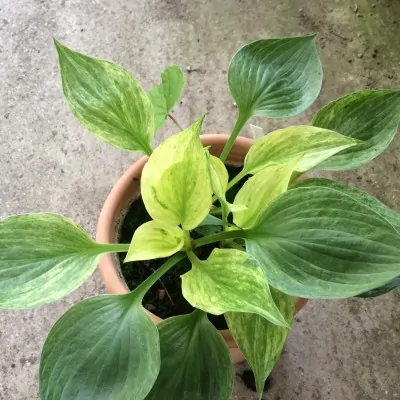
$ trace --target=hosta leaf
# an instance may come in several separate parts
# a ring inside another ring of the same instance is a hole
[[[156,380],[160,366],[160,357],[159,336],[156,326],[141,306],[141,298],[131,293],[123,296],[107,295],[93,297],[80,302],[66,312],[51,330],[44,345],[41,357],[39,379],[41,400],[100,399],[109,399],[122,400],[131,399],[140,400],[145,398]]]
[[[259,399],[261,399],[265,382],[277,361],[283,348],[289,333],[289,329],[278,326],[263,318],[256,314],[228,312],[225,316],[230,330],[236,343],[248,362],[254,374]],[[287,322],[291,325],[294,314],[294,298],[279,291],[271,287],[271,293],[274,301]]]
[[[139,84],[128,71],[117,65],[110,62],[90,57],[80,53],[73,51],[55,40],[55,45],[58,51],[61,75],[64,94],[72,112],[86,129],[102,140],[116,147],[128,150],[141,150],[148,154],[152,151],[150,143],[154,133],[154,121],[153,108],[148,97]]]
[[[166,100],[167,111],[170,112],[176,103],[179,99],[181,95],[184,84],[184,76],[182,71],[179,66],[174,65],[165,69],[161,76],[164,91],[164,95]]]
[[[177,226],[170,226],[158,221],[150,221],[140,226],[135,232],[124,262],[143,260],[148,260],[158,258],[162,258],[170,256],[182,249],[185,241],[185,234],[183,230]]]
[[[355,200],[370,208],[379,214],[383,218],[385,218],[400,234],[400,215],[382,203],[374,197],[354,187],[347,186],[339,182],[332,181],[327,179],[316,178],[314,179],[307,179],[295,186],[298,187],[329,187],[342,191]],[[400,286],[400,277],[397,277],[386,284],[361,294],[357,297],[375,297],[386,293]]]
[[[286,165],[272,165],[267,167],[246,181],[235,197],[234,204],[240,204],[246,206],[246,210],[238,213],[234,212],[234,223],[241,228],[250,228],[256,224],[263,211],[274,198],[286,191],[293,171],[296,165],[296,160]]]
[[[234,371],[228,348],[219,332],[209,321],[205,313],[197,310],[190,314],[170,318],[159,324],[161,355],[161,368],[156,382],[146,400],[203,400],[207,399],[230,400],[233,388]]]
[[[312,179],[307,179],[296,185],[296,188],[305,187],[316,187],[329,188],[340,191],[350,197],[354,200],[369,208],[386,220],[400,233],[400,214],[391,209],[376,198],[361,190],[355,187],[348,186],[343,183],[321,178],[314,178]]]
[[[358,143],[358,141],[339,134],[339,133],[332,131],[311,126],[293,126],[272,132],[254,142],[245,158],[244,168],[244,172],[250,174],[254,174],[271,164],[285,164],[297,159],[299,161],[296,166],[296,170],[300,172],[306,171],[344,149],[354,146]]]
[[[168,113],[167,110],[166,102],[164,94],[164,89],[162,84],[157,85],[148,92],[148,96],[153,106],[154,111],[155,129],[156,131],[163,126],[167,118]]]
[[[204,236],[214,234],[222,231],[222,228],[224,224],[222,220],[210,214],[208,214],[202,222],[194,229],[196,233],[197,233]]]
[[[219,315],[229,311],[256,313],[278,325],[287,326],[287,323],[272,299],[267,281],[261,269],[253,258],[244,252],[232,249],[214,249],[207,261],[192,260],[192,269],[188,272],[181,276],[182,280],[182,291],[185,298],[193,307],[198,308],[215,315]]]
[[[385,150],[392,140],[396,133],[400,122],[400,90],[378,90],[370,91],[366,90],[349,94],[334,101],[320,110],[313,119],[313,125],[336,131],[341,134],[362,141],[358,145],[344,150],[315,167],[320,170],[341,170],[359,167],[373,159]]]
[[[400,276],[398,276],[398,277],[384,285],[358,295],[358,297],[365,298],[376,297],[387,293],[399,287],[400,285]]]
[[[199,137],[203,116],[187,129],[167,139],[153,152],[143,170],[141,182],[141,193],[147,210],[153,219],[161,221],[171,226],[182,225],[183,230],[191,230],[201,223],[209,212],[212,200],[212,191],[208,171],[206,156]]]
[[[385,284],[400,274],[400,234],[388,220],[381,216],[379,207],[375,208],[371,203],[367,205],[350,196],[347,191],[331,187],[295,187],[274,200],[266,210],[258,225],[247,232],[246,245],[247,252],[256,258],[262,266],[271,285],[291,295],[309,298],[340,298],[351,297]]]
[[[304,111],[314,102],[320,91],[322,80],[322,69],[315,42],[315,36],[306,36],[277,39],[268,39],[258,40],[243,47],[236,53],[231,62],[228,74],[228,79],[230,90],[239,110],[239,114],[247,119],[253,115],[276,118],[293,116]]]
[[[225,202],[225,194],[227,189],[229,178],[228,172],[223,162],[217,157],[211,155],[207,153],[208,166],[209,170],[212,188],[214,193],[220,201]]]
[[[19,308],[39,306],[60,299],[75,290],[84,283],[97,267],[97,262],[102,253],[115,250],[113,245],[101,245],[94,242],[83,230],[68,219],[56,214],[38,213],[13,216],[0,221],[0,308]]]
[[[162,80],[162,84],[156,85],[148,94],[153,105],[156,124],[156,129],[159,129],[164,123],[168,114],[172,109],[177,101],[179,100],[184,84],[184,78],[182,70],[178,66],[174,65],[165,69],[161,76]]]

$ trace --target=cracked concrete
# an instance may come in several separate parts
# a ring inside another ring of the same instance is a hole
[[[126,153],[107,146],[85,132],[70,113],[62,97],[56,55],[52,42],[53,35],[73,48],[121,63],[137,77],[147,90],[152,86],[165,66],[174,63],[197,70],[186,74],[186,86],[181,105],[176,106],[175,115],[186,125],[204,111],[208,112],[204,132],[229,132],[234,121],[235,109],[226,86],[226,73],[229,60],[238,47],[254,38],[286,36],[319,32],[318,42],[324,69],[324,82],[321,95],[310,110],[298,117],[285,120],[255,120],[267,131],[292,124],[309,122],[314,112],[331,100],[353,90],[400,87],[400,3],[392,0],[357,0],[357,13],[354,3],[344,0],[325,1],[275,0],[181,0],[94,0],[83,2],[75,0],[1,0],[0,5],[0,126],[1,216],[34,211],[54,211],[70,217],[93,234],[101,205],[114,182],[138,155]],[[284,353],[272,375],[272,384],[264,397],[270,400],[357,400],[400,399],[399,365],[400,323],[397,307],[400,297],[398,291],[373,300],[311,301],[298,316]],[[0,400],[37,399],[37,375],[41,347],[48,331],[64,311],[78,300],[104,291],[100,276],[96,273],[83,287],[63,300],[40,309],[17,311],[0,311]],[[398,136],[386,152],[368,165],[357,170],[333,174],[335,178],[364,189],[399,211],[400,182],[398,176],[400,141]],[[237,375],[234,399],[256,399],[255,394],[245,388]],[[168,126],[158,135],[160,139],[175,132],[172,125]]]

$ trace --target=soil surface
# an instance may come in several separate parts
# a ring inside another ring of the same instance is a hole
[[[143,304],[147,309],[161,318],[165,319],[174,316],[189,313],[194,309],[182,295],[181,282],[180,276],[191,269],[191,264],[189,260],[185,258],[163,276],[149,291],[145,296]],[[163,264],[168,259],[166,258],[143,261],[124,263],[125,253],[120,253],[119,257],[122,274],[129,288],[133,290]],[[142,224],[151,220],[141,197],[140,197],[132,203],[122,223],[121,227],[119,243],[130,243],[135,230]],[[214,248],[219,247],[219,243],[215,243],[201,247],[196,250],[196,255],[201,259],[207,259]],[[227,325],[223,316],[217,316],[208,314],[210,321],[219,329],[226,329]],[[240,182],[227,193],[227,197],[228,201],[232,202],[237,192],[241,187],[247,178],[245,178]],[[227,168],[231,179],[238,174],[241,168],[233,166],[228,166]],[[199,234],[194,231],[190,233],[193,239],[200,238]]]

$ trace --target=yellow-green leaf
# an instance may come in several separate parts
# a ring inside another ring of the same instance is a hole
[[[22,308],[38,306],[56,301],[74,291],[86,281],[95,270],[100,256],[105,253],[122,250],[123,245],[117,244],[99,244],[95,242],[78,226],[68,219],[56,214],[43,213],[12,216],[0,221],[0,308]]]
[[[161,221],[171,226],[182,225],[183,230],[191,230],[200,224],[209,212],[212,199],[212,192],[205,153],[199,138],[201,127],[204,117],[200,117],[195,123],[185,130],[169,138],[164,142],[153,152],[143,170],[141,182],[141,193],[147,210],[153,219]]]
[[[235,197],[234,204],[247,206],[246,210],[238,212],[233,211],[234,223],[238,226],[244,229],[249,228],[257,224],[259,217],[271,201],[276,197],[287,190],[291,176],[297,164],[297,160],[285,165],[272,165],[268,166],[246,181]]]
[[[255,174],[270,164],[286,164],[296,159],[300,159],[295,169],[300,172],[306,171],[342,150],[358,144],[357,140],[342,135],[336,132],[321,128],[310,126],[293,126],[272,132],[254,142],[245,159],[244,170],[246,174]]]
[[[128,252],[124,261],[126,262],[168,257],[182,249],[185,241],[185,234],[183,230],[177,226],[171,226],[159,221],[150,221],[140,226],[135,232],[130,245]]]
[[[74,51],[56,41],[54,42],[58,52],[61,76],[64,94],[72,112],[86,129],[102,140],[116,147],[128,150],[141,150],[148,154],[152,151],[150,143],[154,133],[154,117],[152,104],[140,85],[127,70],[108,61],[94,58]]]
[[[245,313],[235,313],[229,312],[225,316],[230,330],[239,348],[244,355],[254,374],[259,399],[261,399],[265,383],[265,381],[278,360],[289,333],[289,329],[272,324],[271,322],[255,314]],[[291,324],[294,316],[294,298],[279,291],[271,287],[271,293],[273,298],[279,309],[287,321]]]
[[[246,312],[258,314],[276,324],[282,326],[289,326],[273,301],[266,278],[256,260],[245,252],[233,249],[214,249],[209,258],[205,261],[198,260],[193,254],[191,257],[192,269],[182,276],[182,289],[183,295],[192,306],[215,315],[219,315],[229,311],[238,312]]]
[[[184,79],[182,71],[176,64],[165,69],[161,76],[162,80],[162,84],[156,85],[148,94],[154,108],[154,113],[156,124],[156,129],[159,129],[164,123],[168,114],[172,109],[177,101],[179,100],[184,84]]]
[[[225,201],[225,194],[227,189],[229,178],[228,172],[223,162],[217,157],[208,154],[207,152],[208,156],[209,168],[211,180],[212,188],[214,193],[220,201]]]

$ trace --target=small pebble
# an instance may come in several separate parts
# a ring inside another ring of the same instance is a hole
[[[375,8],[376,6],[376,4],[372,4],[372,8]]]
[[[358,5],[356,4],[354,4],[353,8],[353,12],[356,13],[357,13],[358,9]]]
[[[191,66],[187,66],[186,69],[188,72],[191,72],[192,69]]]
[[[235,102],[233,102],[233,105],[236,109],[237,107],[237,103]]]
[[[305,10],[302,8],[300,8],[299,11],[301,13]]]

